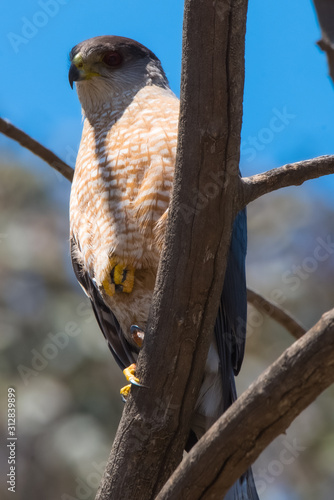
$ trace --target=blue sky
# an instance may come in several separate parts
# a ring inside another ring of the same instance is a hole
[[[179,95],[183,2],[179,0],[158,1],[146,0],[97,0],[91,1],[65,0],[17,0],[2,4],[0,35],[1,78],[0,83],[0,114],[50,148],[66,161],[73,164],[81,133],[81,119],[80,108],[75,91],[71,90],[67,80],[68,54],[72,46],[84,39],[103,34],[114,34],[131,37],[148,46],[161,59],[174,92]],[[334,152],[334,89],[329,79],[325,55],[315,46],[320,34],[311,0],[289,0],[250,0],[246,44],[246,75],[241,163],[244,176],[291,162]],[[3,157],[16,158],[40,170],[48,168],[5,138],[0,137],[0,145]],[[304,188],[329,199],[334,187],[334,177],[326,177],[322,180],[312,181]]]

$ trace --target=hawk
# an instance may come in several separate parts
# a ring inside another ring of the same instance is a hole
[[[163,242],[173,181],[178,130],[179,102],[171,90],[159,59],[146,47],[131,39],[115,36],[100,36],[81,42],[71,50],[69,80],[72,87],[75,81],[84,119],[82,137],[76,163],[70,199],[70,237],[73,268],[79,282],[90,299],[97,320],[117,363],[123,370],[130,366],[127,376],[132,383],[139,383],[134,374],[136,360],[145,330]],[[245,259],[246,251],[246,223],[245,212],[240,212],[234,224],[227,268],[215,330],[207,359],[203,381],[193,418],[189,443],[200,437],[236,398],[234,375],[239,372],[244,354],[246,313]],[[249,470],[233,487],[225,498],[236,500],[258,499],[251,472]]]

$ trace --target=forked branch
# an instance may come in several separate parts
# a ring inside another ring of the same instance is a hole
[[[315,158],[286,165],[266,172],[241,179],[242,201],[242,205],[240,209],[261,196],[284,187],[303,184],[305,181],[334,173],[334,155],[329,155]],[[50,150],[27,134],[3,118],[0,118],[0,132],[12,139],[42,159],[71,182],[73,178],[74,170]]]
[[[273,439],[284,432],[297,415],[302,411],[324,390],[334,381],[334,309],[325,314],[314,327],[284,352],[238,399],[211,428],[184,459],[160,492],[156,500],[178,499],[191,500],[198,498],[205,500],[222,499],[235,480],[246,470]]]
[[[325,156],[287,165],[264,173],[241,179],[244,194],[245,204],[268,192],[273,191],[285,186],[300,184],[307,180],[329,174],[334,172],[334,156]],[[42,159],[61,174],[68,180],[72,182],[74,170],[50,150],[6,120],[0,118],[0,132],[12,139]],[[299,338],[305,333],[305,329],[286,311],[266,299],[257,293],[248,289],[247,294],[247,301],[260,311],[271,317],[289,331],[295,338]]]

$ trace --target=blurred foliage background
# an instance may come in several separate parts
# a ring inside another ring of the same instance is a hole
[[[0,135],[0,397],[1,471],[0,499],[14,498],[6,486],[8,467],[6,404],[8,387],[15,387],[17,397],[17,491],[15,498],[19,500],[93,500],[123,407],[119,395],[124,379],[107,348],[95,321],[88,301],[74,278],[69,256],[68,207],[70,184],[46,165]],[[55,2],[18,0],[3,3],[0,27],[3,76],[0,80],[1,114],[61,156],[73,167],[80,135],[80,107],[67,82],[67,55],[72,46],[88,37],[108,33],[130,36],[150,47],[161,58],[173,90],[179,92],[181,52],[182,1],[153,2],[149,0],[120,2],[86,1],[84,10],[75,2],[61,1]],[[244,176],[291,162],[333,152],[333,87],[328,78],[326,58],[314,44],[320,36],[312,1],[253,1],[249,5],[246,45],[246,74],[241,156]],[[248,207],[249,245],[247,266],[249,286],[288,309],[309,329],[334,303],[334,274],[333,180],[333,176],[263,197]],[[332,500],[334,488],[334,391],[332,387],[319,397],[259,458],[253,469],[261,500]],[[247,350],[242,370],[237,381],[239,394],[294,341],[289,334],[269,318],[249,307]],[[41,12],[42,4],[52,4],[55,11],[47,16]],[[13,43],[13,34],[26,34],[27,22],[30,26],[30,35]],[[30,25],[34,19],[40,28]]]
[[[46,499],[51,500],[93,499],[109,452],[122,410],[119,389],[125,382],[109,352],[93,316],[89,302],[77,284],[70,265],[68,237],[68,207],[69,183],[55,175],[47,165],[41,175],[8,161],[1,165],[0,210],[0,277],[1,435],[6,438],[6,400],[8,387],[15,387],[17,400],[17,457],[18,477],[16,498],[20,500]],[[334,249],[327,242],[334,242],[333,209],[326,201],[310,196],[310,191],[302,187],[288,189],[264,197],[250,205],[248,211],[249,230],[248,281],[250,287],[267,297],[276,298],[309,329],[324,312],[334,306]],[[260,457],[253,468],[261,500],[329,500],[333,498],[334,484],[334,464],[333,388],[319,397]],[[294,341],[289,334],[269,318],[250,307],[247,350],[242,371],[237,380],[240,393]],[[6,487],[7,461],[8,450],[2,445],[0,452],[2,477],[0,498],[10,498]],[[325,242],[322,252],[315,251],[321,242]]]

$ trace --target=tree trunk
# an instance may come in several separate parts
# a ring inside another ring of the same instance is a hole
[[[207,354],[219,305],[233,220],[236,214],[239,189],[239,156],[244,76],[244,49],[247,0],[204,2],[200,0],[186,0],[185,5],[181,99],[181,110],[176,170],[173,196],[170,208],[165,247],[161,261],[143,349],[139,357],[137,373],[146,388],[134,387],[124,410],[102,483],[96,499],[101,500],[120,498],[153,499],[180,462],[189,430],[191,416],[200,386]]]

